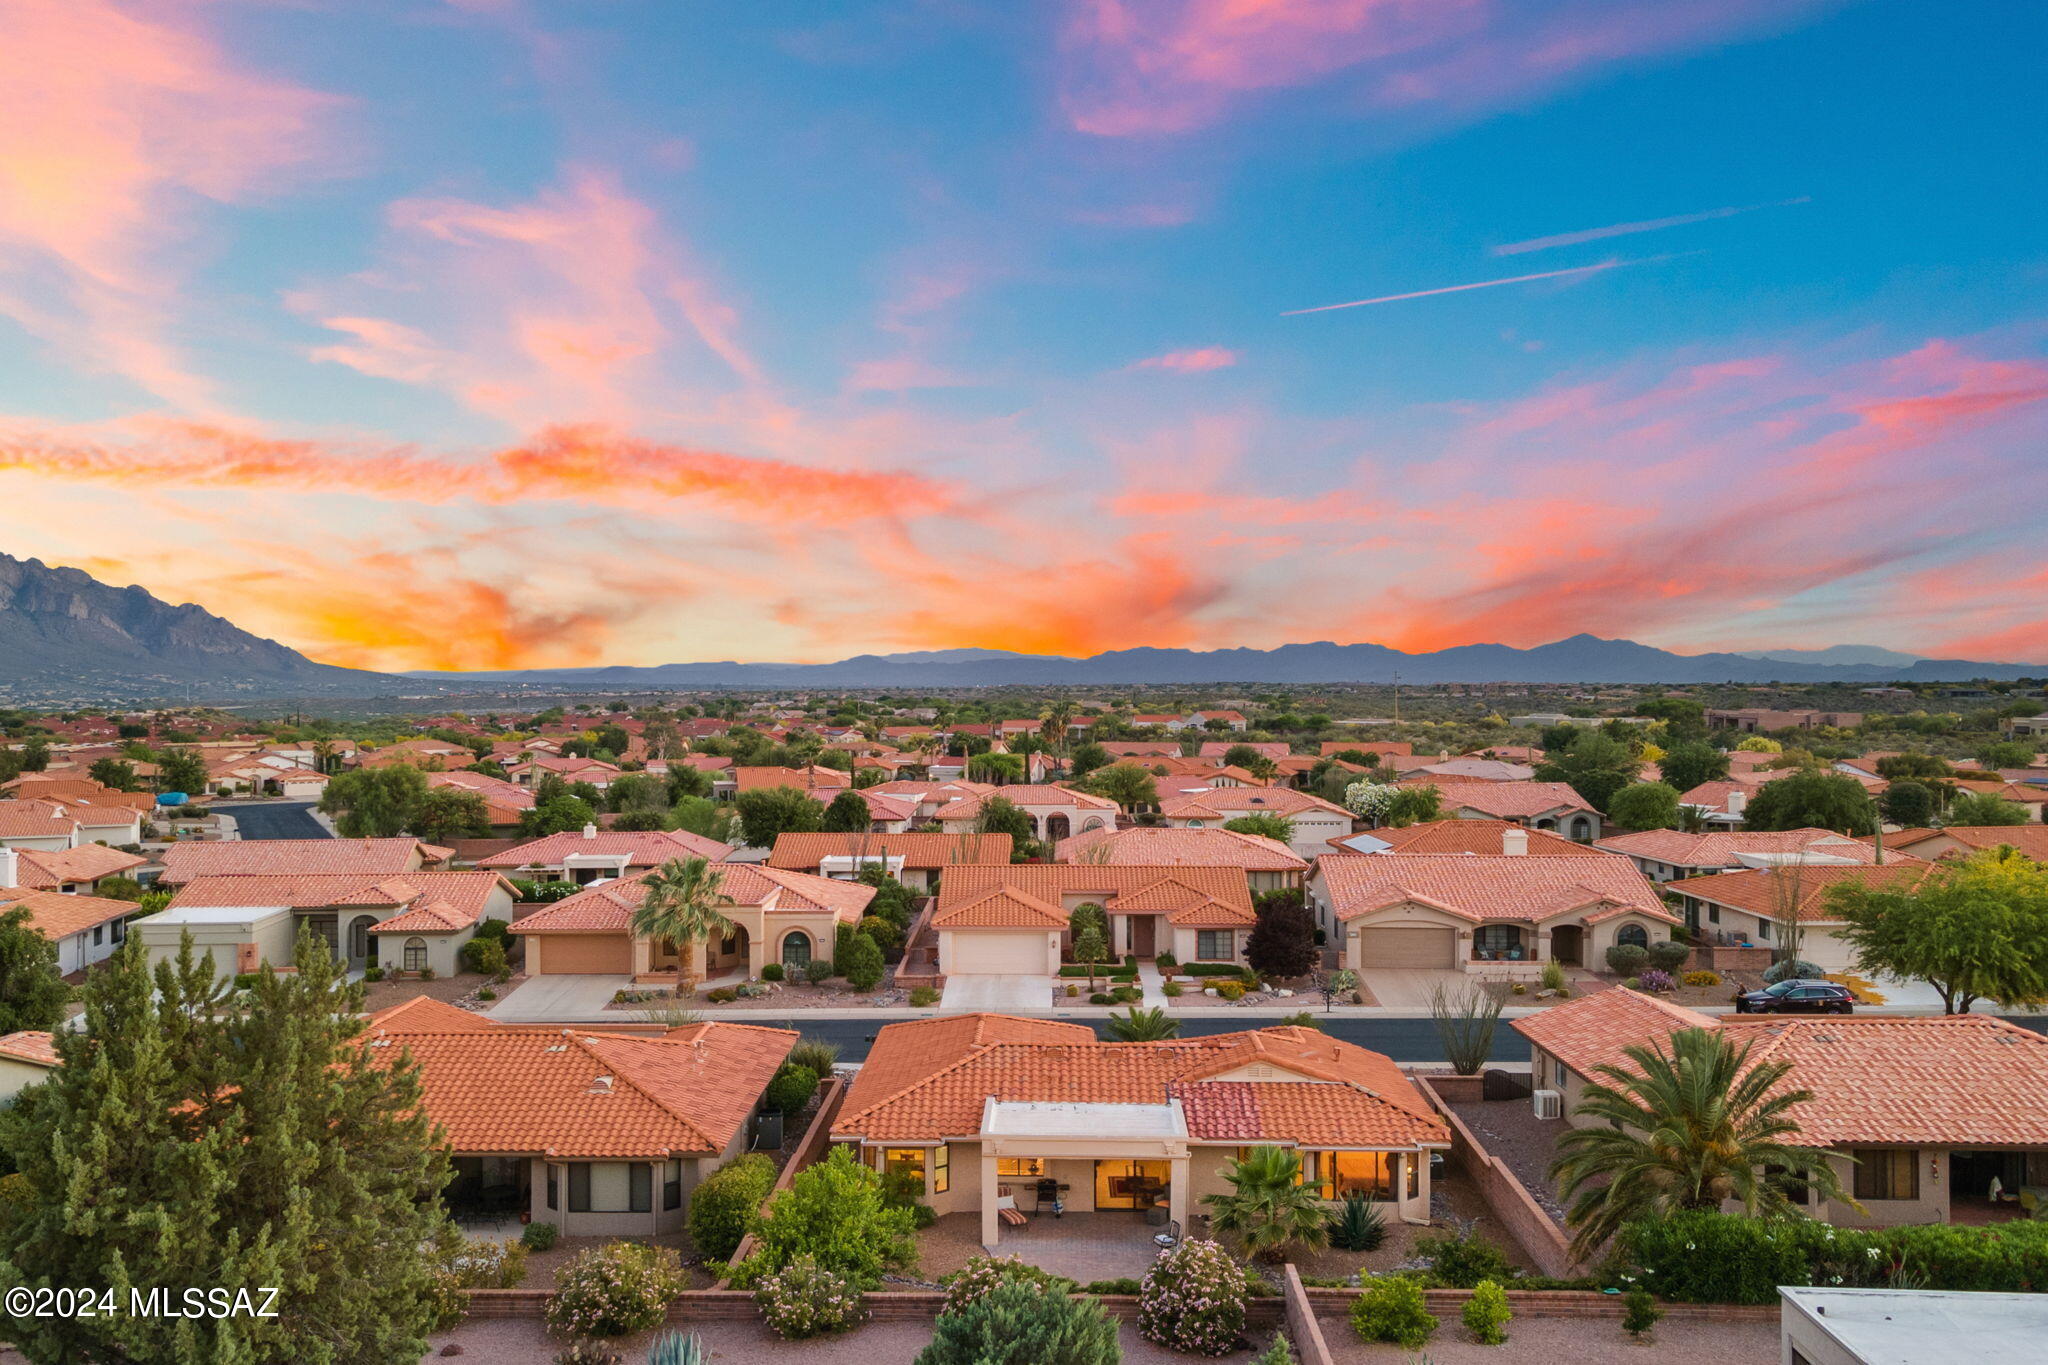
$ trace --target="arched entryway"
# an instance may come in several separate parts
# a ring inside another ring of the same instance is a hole
[[[370,915],[359,915],[351,921],[346,936],[348,964],[352,969],[358,969],[370,964],[373,956],[373,940],[369,930],[377,921],[377,917]]]
[[[713,941],[709,946],[712,959],[710,966],[712,973],[735,967],[745,968],[749,960],[750,948],[750,934],[745,926],[734,924],[722,938]]]
[[[1571,822],[1570,837],[1576,841],[1587,842],[1592,838],[1592,825],[1590,819],[1584,816],[1578,816]]]
[[[1044,841],[1055,843],[1069,837],[1071,833],[1071,823],[1069,817],[1062,813],[1056,813],[1046,817],[1044,821]]]
[[[812,960],[814,946],[810,935],[803,930],[791,930],[783,938],[780,947],[779,959],[786,972],[802,972]]]

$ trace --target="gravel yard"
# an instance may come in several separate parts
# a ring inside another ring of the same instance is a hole
[[[1454,1318],[1443,1319],[1436,1334],[1419,1354],[1393,1345],[1361,1343],[1345,1317],[1322,1317],[1324,1337],[1338,1365],[1365,1365],[1379,1362],[1406,1365],[1424,1358],[1434,1365],[1497,1365],[1502,1361],[1570,1361],[1574,1365],[1745,1365],[1779,1359],[1779,1329],[1776,1321],[1661,1323],[1647,1345],[1630,1338],[1615,1319],[1533,1318],[1511,1321],[1505,1347],[1478,1345]]]
[[[1457,1102],[1449,1106],[1493,1156],[1505,1163],[1540,1206],[1562,1225],[1564,1212],[1547,1174],[1558,1136],[1567,1130],[1563,1121],[1536,1119],[1529,1099]]]

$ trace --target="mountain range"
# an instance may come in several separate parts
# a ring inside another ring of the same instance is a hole
[[[15,701],[171,698],[391,697],[490,690],[613,691],[708,688],[935,688],[968,686],[1256,683],[1703,683],[1957,681],[2048,676],[2048,666],[1921,658],[1868,646],[1691,655],[1585,634],[1527,649],[1484,643],[1414,654],[1375,644],[1301,643],[1264,650],[1128,649],[1075,658],[970,648],[859,656],[824,664],[716,662],[460,673],[377,673],[319,664],[279,642],[255,636],[194,604],[171,605],[138,586],[115,588],[81,571],[0,555],[0,694]]]

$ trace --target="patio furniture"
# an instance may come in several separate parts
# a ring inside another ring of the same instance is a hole
[[[1171,1249],[1177,1245],[1181,1237],[1181,1226],[1179,1222],[1174,1221],[1169,1223],[1166,1231],[1154,1235],[1153,1240],[1154,1244],[1163,1249]]]
[[[998,1216],[1004,1223],[1015,1226],[1025,1225],[1028,1221],[1025,1215],[1017,1209],[1014,1195],[1006,1194],[999,1196],[997,1202]]]

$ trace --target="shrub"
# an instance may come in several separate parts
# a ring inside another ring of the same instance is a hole
[[[1762,974],[1766,983],[1771,984],[1790,978],[1820,978],[1825,974],[1824,969],[1813,963],[1804,960],[1788,959],[1774,964]]]
[[[1627,990],[1641,990],[1641,982],[1639,978],[1631,976],[1625,979],[1622,984]]]
[[[476,999],[487,1002],[496,1000],[498,996],[496,991],[487,987],[478,989]]]
[[[872,937],[864,933],[856,933],[838,962],[847,981],[855,990],[864,992],[873,989],[882,979],[886,966],[883,953]]]
[[[1340,1250],[1354,1252],[1371,1252],[1383,1244],[1387,1235],[1385,1216],[1378,1206],[1361,1194],[1355,1192],[1346,1196],[1341,1206],[1328,1220],[1328,1237],[1331,1246]]]
[[[1541,972],[1540,982],[1543,989],[1557,992],[1566,988],[1567,980],[1563,967],[1557,962],[1552,960],[1544,962]]]
[[[839,1045],[818,1039],[804,1038],[792,1047],[785,1059],[787,1065],[808,1067],[821,1081],[831,1075],[840,1053]]]
[[[1117,1365],[1121,1358],[1117,1325],[1094,1298],[1069,1298],[1065,1293],[1033,1283],[1011,1282],[997,1285],[956,1309],[949,1308],[934,1325],[932,1342],[915,1358],[915,1365]]]
[[[474,937],[462,945],[459,956],[465,969],[487,976],[496,976],[510,971],[504,941],[494,938]]]
[[[861,1290],[879,1285],[884,1270],[914,1267],[917,1257],[912,1212],[885,1201],[879,1173],[856,1163],[843,1145],[823,1161],[801,1170],[789,1187],[777,1193],[755,1223],[759,1250],[735,1270],[732,1279],[741,1288],[751,1287],[804,1254],[813,1255],[829,1269],[849,1276]]]
[[[233,979],[233,988],[238,991],[252,989],[260,979],[260,973],[250,972],[237,974]]]
[[[1399,1277],[1373,1278],[1352,1305],[1351,1320],[1354,1331],[1363,1341],[1388,1342],[1413,1350],[1421,1348],[1436,1331],[1439,1321],[1427,1311],[1421,1286],[1415,1280]]]
[[[709,1261],[728,1261],[742,1240],[754,1216],[777,1178],[777,1169],[772,1159],[761,1153],[749,1153],[715,1171],[696,1187],[690,1198],[688,1227],[695,1250]]]
[[[1187,1240],[1160,1256],[1144,1279],[1139,1294],[1138,1330],[1145,1338],[1170,1349],[1197,1355],[1221,1356],[1234,1350],[1244,1327],[1245,1272],[1216,1241]]]
[[[373,983],[382,981],[385,976],[385,970],[380,966],[371,965],[365,969],[363,978],[366,982]]]
[[[1525,995],[1527,992],[1526,984],[1521,982],[1513,982],[1511,988],[1512,993],[1516,995]]]
[[[524,1278],[528,1250],[521,1242],[479,1238],[466,1238],[451,1224],[443,1224],[443,1232],[432,1249],[429,1259],[434,1281],[434,1300],[437,1310],[437,1330],[445,1330],[459,1322],[468,1309],[464,1291],[472,1289],[508,1289],[517,1287]]]
[[[1133,985],[1117,986],[1110,994],[1113,1000],[1119,1003],[1135,1005],[1142,1000],[1142,989]]]
[[[945,1279],[945,1300],[942,1313],[956,1312],[983,1296],[1006,1284],[1021,1283],[1065,1294],[1077,1288],[1072,1280],[1054,1275],[1013,1255],[1003,1257],[977,1256],[970,1258],[962,1268]]]
[[[863,1320],[867,1312],[859,1289],[849,1277],[823,1266],[811,1254],[799,1255],[785,1268],[762,1279],[755,1293],[767,1325],[785,1339],[803,1339],[843,1329]]]
[[[433,967],[426,966],[421,968],[418,974],[418,979],[423,982],[430,982],[437,979],[437,973]]]
[[[1710,970],[1697,970],[1686,973],[1682,979],[1684,985],[1691,987],[1711,987],[1721,985],[1722,979],[1717,972]]]
[[[510,943],[510,927],[507,921],[495,918],[486,918],[479,924],[474,932],[474,939],[493,939],[503,944]]]
[[[573,1343],[554,1356],[554,1365],[625,1365],[624,1355],[607,1343],[583,1338]]]
[[[1168,998],[1177,998],[1184,994],[1184,989],[1179,983],[1171,981],[1164,981],[1161,988],[1162,994]]]
[[[805,965],[804,974],[806,981],[813,985],[822,984],[834,974],[835,969],[833,963],[826,959],[814,957]]]
[[[1617,944],[1608,948],[1605,957],[1610,970],[1622,977],[1638,977],[1648,966],[1649,956],[1647,949],[1641,946],[1632,944]]]
[[[771,982],[783,982],[786,974],[783,965],[777,962],[770,962],[763,966],[760,973],[760,980]]]
[[[593,1337],[623,1336],[651,1329],[664,1320],[670,1302],[688,1287],[688,1279],[675,1250],[628,1242],[614,1242],[586,1250],[556,1272],[556,1291],[547,1304],[546,1317],[550,1330],[565,1335]]]
[[[731,987],[720,987],[706,992],[706,1001],[715,1004],[729,1003],[739,998],[738,990]]]
[[[1649,967],[1667,973],[1676,973],[1692,955],[1690,945],[1669,939],[1651,943],[1647,949]]]
[[[1447,1287],[1470,1289],[1485,1280],[1501,1281],[1514,1278],[1515,1271],[1505,1254],[1498,1246],[1470,1232],[1419,1237],[1415,1244],[1416,1253],[1431,1260],[1434,1279]]]
[[[1512,1316],[1505,1292],[1499,1284],[1490,1279],[1476,1285],[1461,1314],[1464,1325],[1480,1344],[1501,1346],[1507,1340],[1506,1327]]]
[[[520,1241],[532,1252],[545,1252],[551,1249],[556,1242],[559,1234],[557,1225],[550,1222],[540,1222],[527,1225],[522,1232]]]
[[[1245,993],[1245,988],[1242,982],[1233,980],[1220,983],[1216,988],[1219,998],[1228,1001],[1238,1001]]]
[[[815,1093],[818,1083],[817,1074],[808,1067],[795,1065],[785,1062],[774,1075],[765,1091],[764,1102],[767,1107],[787,1115],[799,1112]]]
[[[1139,1280],[1128,1277],[1093,1281],[1082,1287],[1084,1293],[1100,1296],[1104,1295],[1135,1296],[1141,1292],[1142,1286]]]
[[[1155,965],[1163,972],[1169,972],[1178,967],[1177,959],[1172,953],[1159,953],[1155,959]]]
[[[1663,1309],[1657,1305],[1652,1295],[1643,1289],[1632,1289],[1623,1296],[1624,1312],[1622,1323],[1625,1330],[1633,1336],[1640,1338],[1649,1332],[1663,1315]]]
[[[936,988],[929,986],[920,986],[912,988],[909,997],[909,1003],[916,1007],[927,1007],[937,1004],[941,998],[940,993]]]
[[[1267,1350],[1253,1361],[1251,1365],[1299,1365],[1287,1336],[1283,1332],[1276,1335],[1274,1340]]]
[[[1096,992],[1089,997],[1090,1003],[1096,1005],[1112,1005],[1116,1002],[1111,995],[1101,992]]]
[[[1642,990],[1655,993],[1664,993],[1675,989],[1678,981],[1668,973],[1660,970],[1652,969],[1643,973],[1639,980],[1639,986]]]

